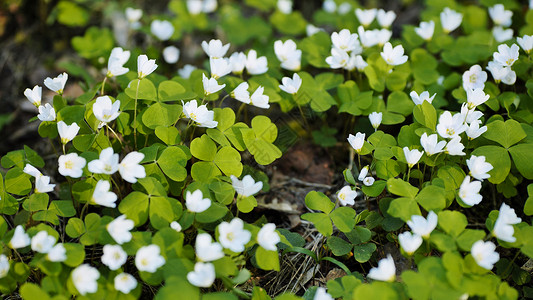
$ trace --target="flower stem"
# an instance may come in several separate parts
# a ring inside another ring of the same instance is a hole
[[[101,90],[101,94],[103,97],[104,93],[105,84],[107,80],[107,75],[102,82]]]
[[[134,114],[134,118],[133,122],[134,126],[134,145],[136,150],[137,148],[137,126],[137,110],[138,94],[141,78],[139,79],[138,79],[136,91],[135,101]]]
[[[122,147],[123,145],[122,143],[121,140],[113,129],[107,124],[106,125],[106,126],[114,135],[119,142]]]

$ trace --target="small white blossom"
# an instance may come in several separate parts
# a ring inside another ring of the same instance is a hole
[[[379,43],[376,32],[372,30],[365,31],[364,27],[359,25],[358,29],[358,33],[360,41],[363,47],[364,47],[368,48],[376,45]]]
[[[322,287],[318,287],[316,290],[313,300],[334,300],[334,299],[330,294],[326,292],[326,289]]]
[[[410,96],[415,105],[420,105],[425,101],[426,101],[431,104],[436,95],[436,93],[434,94],[430,97],[428,91],[424,91],[419,95],[414,91],[413,90],[410,94]]]
[[[46,257],[49,261],[56,262],[62,262],[66,260],[67,258],[66,254],[66,250],[63,244],[62,243],[58,243],[50,249],[51,250],[47,253]]]
[[[418,163],[418,162],[424,153],[424,151],[420,151],[416,149],[411,150],[410,151],[408,147],[404,147],[403,150],[405,157],[406,160],[409,167],[410,168],[411,168]]]
[[[391,31],[387,29],[380,29],[382,30],[374,29],[376,30],[372,30],[375,34],[378,45],[382,46],[386,43],[390,41],[390,39],[392,36],[392,31]]]
[[[359,181],[363,181],[367,176],[369,171],[369,167],[368,165],[364,167],[363,167],[360,172],[358,176],[358,179]]]
[[[83,169],[86,164],[85,158],[81,157],[76,153],[70,153],[65,155],[61,155],[58,160],[58,164],[59,166],[58,170],[61,175],[65,176],[69,176],[73,178],[80,178],[83,173]]]
[[[421,245],[423,241],[422,237],[416,234],[407,231],[398,235],[398,239],[399,243],[402,248],[408,255],[412,255]]]
[[[165,61],[170,64],[174,64],[178,62],[180,55],[180,51],[177,47],[173,46],[168,46],[164,48],[162,53]]]
[[[216,59],[210,58],[210,63],[211,77],[214,79],[218,79],[232,72],[232,67],[229,61],[230,60],[226,58],[222,58]],[[210,84],[216,83],[216,81],[211,81]],[[223,88],[226,85],[222,85]]]
[[[183,78],[185,79],[189,79],[192,72],[198,68],[194,66],[189,64],[187,64],[183,66],[184,67],[178,70],[178,75]]]
[[[378,267],[375,267],[370,270],[368,274],[368,277],[376,280],[394,282],[396,275],[396,270],[393,258],[389,253],[386,258],[381,259],[378,263]]]
[[[396,18],[396,13],[393,11],[386,11],[382,9],[379,9],[377,12],[377,18],[379,25],[385,28],[389,28],[392,24]]]
[[[453,117],[449,111],[446,111],[440,115],[439,119],[439,123],[437,124],[436,129],[439,135],[444,138],[452,138],[456,137],[460,134],[465,131],[467,127],[464,123],[464,117],[460,113],[456,113]]]
[[[419,27],[415,27],[415,33],[420,36],[423,40],[430,41],[432,38],[434,33],[435,25],[434,21],[432,20],[428,22],[420,22],[420,23]]]
[[[332,48],[331,51],[331,56],[328,56],[325,60],[330,66],[330,68],[335,69],[343,68],[347,67],[350,59],[350,56],[344,51],[340,49],[336,48]]]
[[[480,136],[487,131],[487,126],[478,127],[480,126],[481,121],[475,121],[477,122],[472,122],[469,127],[465,131],[469,139],[471,140],[475,139]]]
[[[230,46],[230,44],[223,45],[221,40],[215,39],[213,39],[209,41],[209,43],[205,41],[203,41],[201,45],[205,53],[211,58],[216,59],[223,58],[226,54]]]
[[[32,250],[41,253],[48,253],[56,243],[56,238],[50,235],[45,231],[41,231],[31,238],[31,246]]]
[[[218,125],[218,121],[214,121],[214,112],[208,110],[206,105],[197,106],[197,100],[192,100],[186,103],[183,103],[183,112],[187,118],[192,120],[197,123],[197,125],[201,127],[214,128]]]
[[[218,6],[218,4],[217,0],[203,0],[203,4],[202,11],[205,13],[210,13],[215,12]]]
[[[238,218],[234,218],[231,222],[223,222],[218,225],[219,239],[220,244],[225,248],[229,249],[234,252],[239,253],[244,251],[246,244],[250,241],[251,237],[251,233],[243,228],[244,224],[242,220]]]
[[[109,96],[101,96],[96,99],[96,101],[93,105],[93,113],[96,118],[101,122],[99,128],[108,123],[116,119],[120,114],[119,110],[120,108],[120,100],[117,100],[113,103]]]
[[[360,72],[364,71],[364,70],[368,65],[368,64],[363,58],[361,55],[354,55],[353,52],[350,56],[350,59],[346,67],[347,69],[351,71],[355,68]]]
[[[29,246],[31,242],[31,240],[29,236],[25,231],[21,224],[16,226],[14,233],[8,245],[9,245],[10,248],[15,249],[23,248]]]
[[[6,277],[8,273],[10,268],[10,264],[8,259],[6,255],[2,254],[0,254],[0,278],[2,278]]]
[[[99,155],[99,159],[92,161],[88,163],[88,170],[93,173],[100,174],[105,174],[109,175],[113,174],[118,170],[119,164],[119,155],[114,152],[112,147],[109,147],[102,150]]]
[[[130,51],[125,51],[120,47],[116,47],[112,49],[110,56],[108,60],[108,66],[107,77],[119,76],[128,73],[129,69],[122,66],[129,60],[130,56]],[[141,13],[142,15],[142,10]]]
[[[464,72],[462,78],[463,83],[463,87],[465,90],[472,89],[481,88],[482,90],[487,79],[487,73],[482,70],[480,66],[476,64],[472,66],[469,70]]]
[[[288,70],[295,71],[300,70],[301,64],[301,59],[302,51],[296,48],[296,43],[290,39],[283,42],[279,40],[274,43],[274,47],[275,53],[278,59],[281,63],[281,67]]]
[[[217,242],[213,242],[211,235],[207,233],[201,233],[197,235],[195,246],[195,251],[196,255],[199,260],[204,262],[208,262],[220,259],[220,258],[224,257],[222,246]]]
[[[135,264],[138,270],[147,272],[152,273],[156,272],[158,268],[162,267],[166,262],[164,257],[160,255],[160,246],[153,244],[141,247],[137,252],[135,256]]]
[[[187,190],[185,200],[186,198],[186,206],[189,211],[197,213],[200,213],[208,209],[211,205],[211,200],[208,198],[203,198],[203,194],[201,190],[198,189],[193,192],[188,191]]]
[[[181,232],[182,228],[182,226],[176,221],[174,221],[170,223],[170,227],[176,231],[177,232]]]
[[[339,190],[337,194],[337,198],[340,202],[340,204],[344,206],[349,205],[354,205],[355,201],[355,199],[357,196],[357,191],[352,190],[352,189],[349,185],[345,186],[340,190]]]
[[[268,70],[268,64],[267,59],[265,56],[257,57],[257,52],[254,50],[250,50],[248,53],[246,63],[246,68],[249,74],[254,75],[259,75],[267,72]]]
[[[283,77],[281,81],[282,81],[282,85],[279,85],[279,88],[289,94],[297,94],[297,93],[300,88],[302,83],[302,79],[300,77],[296,72],[295,74],[294,72],[292,80],[290,77]]]
[[[497,26],[493,27],[492,33],[495,40],[499,43],[501,43],[509,40],[513,38],[513,29],[510,28],[506,29],[500,26]]]
[[[453,31],[459,27],[461,25],[463,17],[461,13],[455,11],[447,7],[440,13],[440,17],[441,23],[445,33],[448,33]]]
[[[485,179],[490,178],[490,174],[487,173],[494,168],[493,167],[490,163],[489,163],[485,161],[485,156],[479,156],[471,155],[470,159],[467,159],[466,162],[472,176],[476,179],[481,181]]]
[[[239,101],[244,103],[249,104],[251,100],[249,90],[248,92],[249,85],[247,82],[243,82],[237,86],[231,93],[231,96],[235,99]]]
[[[62,144],[65,144],[74,139],[74,137],[78,134],[80,127],[75,122],[68,126],[65,122],[61,121],[60,120],[57,124],[57,126],[58,132],[61,139]]]
[[[74,285],[80,294],[84,296],[88,293],[95,293],[98,289],[98,285],[97,281],[100,276],[100,274],[97,269],[87,264],[82,264],[74,269],[71,274],[71,278]]]
[[[481,181],[469,181],[472,179],[467,175],[464,179],[460,187],[458,194],[462,201],[469,206],[473,206],[479,204],[482,200],[482,196],[478,193],[481,189]]]
[[[323,10],[329,13],[334,13],[336,10],[337,6],[334,0],[325,0],[322,6]]]
[[[101,256],[101,260],[104,265],[108,266],[110,270],[116,270],[120,268],[126,261],[128,256],[125,252],[120,245],[111,245],[107,244],[109,245],[104,245],[103,250],[103,255]]]
[[[277,249],[276,244],[280,242],[281,238],[280,240],[279,234],[275,231],[277,226],[273,223],[267,223],[260,229],[257,235],[257,240],[260,246],[267,250],[273,251],[277,251]]]
[[[278,10],[284,14],[291,14],[292,12],[292,4],[293,6],[292,0],[278,0],[277,5]]]
[[[48,176],[41,176],[35,178],[35,192],[38,193],[47,193],[53,191],[55,184],[50,184],[50,177]]]
[[[132,235],[129,231],[134,228],[134,222],[131,220],[126,218],[126,215],[121,215],[112,221],[108,224],[107,224],[106,228],[108,232],[111,236],[118,244],[122,244],[128,242],[132,239]]]
[[[453,156],[462,156],[467,154],[462,151],[465,147],[461,142],[461,138],[460,136],[456,136],[450,140],[446,145],[445,150],[444,148],[445,153],[446,153]]]
[[[114,192],[110,191],[110,182],[105,180],[99,180],[96,185],[90,201],[90,203],[96,204],[107,207],[115,208],[116,206],[117,195]]]
[[[145,178],[146,174],[144,166],[140,165],[140,163],[144,158],[144,154],[139,152],[134,151],[127,154],[122,160],[118,166],[118,170],[122,178],[126,181],[130,183],[136,183],[138,178]]]
[[[375,180],[373,177],[369,176],[370,177],[365,177],[362,182],[366,186],[372,186],[374,184]]]
[[[151,29],[151,33],[156,36],[159,40],[164,41],[168,40],[173,35],[174,31],[174,26],[169,21],[165,20],[156,20],[152,21],[150,29]]]
[[[251,196],[259,192],[263,187],[263,182],[259,181],[255,182],[251,175],[248,175],[244,176],[242,180],[239,180],[236,176],[232,175],[230,177],[232,181],[232,185],[239,196],[246,197]]]
[[[501,26],[507,27],[511,25],[512,23],[512,18],[513,12],[509,10],[505,10],[505,8],[503,4],[496,4],[493,6],[488,8],[489,14],[494,24]]]
[[[400,65],[404,63],[408,60],[408,58],[404,53],[404,49],[402,45],[399,45],[393,48],[391,44],[392,43],[387,42],[384,46],[382,52],[380,53],[383,59],[384,59],[386,63],[392,66]]]
[[[532,51],[530,50],[533,49],[533,35],[525,35],[522,37],[517,37],[517,41],[521,48],[528,54]]]
[[[471,252],[472,256],[478,265],[488,270],[492,269],[495,263],[499,261],[499,254],[495,251],[496,245],[490,241],[484,242],[483,240],[479,240],[472,245]]]
[[[344,29],[339,32],[333,32],[331,35],[331,39],[333,46],[333,48],[336,48],[346,52],[352,51],[356,49],[358,41],[357,39],[358,35],[355,33],[352,34],[348,29]]]
[[[260,108],[268,109],[271,105],[267,102],[269,101],[269,96],[263,94],[264,90],[264,87],[260,86],[259,86],[250,97],[250,104]]]
[[[306,33],[308,37],[312,36],[317,33],[321,31],[322,31],[322,29],[313,25],[314,24],[307,24],[306,29]]]
[[[203,0],[187,0],[186,3],[187,8],[188,12],[192,15],[196,15],[200,14],[203,10]]]
[[[493,231],[493,235],[499,239],[503,241],[512,243],[516,241],[516,237],[514,237],[514,229],[513,225],[520,223],[522,220],[516,214],[513,208],[504,203],[503,202],[500,208],[498,217],[494,225]]]
[[[369,114],[369,119],[373,128],[374,128],[376,131],[380,124],[381,124],[382,120],[383,113],[381,112],[373,112]]]
[[[28,100],[29,101],[35,106],[38,107],[41,105],[42,91],[42,87],[41,87],[37,85],[32,89],[28,88],[25,89],[24,94]]]
[[[365,27],[367,27],[372,23],[375,18],[377,14],[377,9],[371,9],[363,10],[358,8],[355,10],[355,14],[360,23]]]
[[[430,236],[431,232],[436,228],[438,221],[438,216],[432,211],[430,211],[427,216],[427,219],[422,216],[418,215],[413,215],[410,220],[406,222],[413,232],[414,233],[426,239]]]
[[[126,294],[130,293],[131,291],[137,287],[137,280],[131,275],[127,273],[121,273],[114,277],[114,286],[116,290]]]
[[[130,24],[131,29],[136,29],[140,28],[141,24],[139,22],[143,14],[143,13],[142,9],[136,9],[129,7],[125,9],[125,12],[126,18]]]
[[[202,287],[206,288],[211,286],[215,279],[215,269],[213,264],[207,263],[197,262],[194,267],[194,271],[189,272],[187,275],[187,280],[193,285],[198,287]]]
[[[490,97],[490,95],[484,93],[483,89],[481,88],[478,88],[474,89],[468,89],[466,90],[467,98],[467,102],[468,108],[469,110],[473,109],[487,101]]]
[[[514,44],[510,47],[506,44],[502,44],[498,46],[498,52],[494,52],[493,55],[494,61],[504,66],[506,66],[510,67],[518,60],[519,56],[519,49],[518,45]]]
[[[149,75],[154,71],[156,70],[158,66],[155,62],[155,59],[151,59],[149,60],[147,56],[143,54],[138,56],[137,62],[138,78],[142,79]]]
[[[52,79],[53,78],[47,77],[44,81],[44,85],[49,89],[61,95],[63,94],[63,91],[66,83],[68,79],[68,74],[64,72],[56,77]]]
[[[232,69],[232,73],[237,74],[237,75],[242,74],[245,67],[247,58],[246,56],[247,55],[242,52],[234,52],[229,58],[229,63]]]
[[[438,136],[437,134],[433,134],[429,136],[428,137],[427,133],[423,133],[421,137],[420,142],[426,153],[428,157],[429,156],[442,152],[446,144],[446,141],[438,141]]]
[[[55,121],[56,117],[56,113],[54,108],[53,107],[53,106],[48,103],[46,103],[43,107],[42,105],[38,107],[39,112],[38,116],[37,116],[39,120],[44,121]]]
[[[217,78],[207,78],[204,73],[203,75],[202,73],[203,78],[202,79],[205,96],[215,93],[221,90],[225,87],[225,84],[219,85],[216,79]]]
[[[365,133],[363,133],[357,132],[355,136],[351,134],[349,134],[348,141],[354,150],[358,153],[360,153],[364,145],[365,139]]]
[[[337,13],[341,15],[344,15],[348,13],[351,9],[352,8],[350,3],[346,2],[342,2],[337,8]]]

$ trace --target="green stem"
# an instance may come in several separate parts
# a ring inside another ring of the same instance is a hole
[[[136,150],[137,148],[137,132],[136,127],[137,129],[137,111],[138,93],[141,79],[138,80],[137,84],[135,100],[134,114],[134,118],[133,122],[134,126],[134,145]]]
[[[101,90],[101,95],[104,95],[104,91],[105,85],[106,82],[108,77],[106,76],[103,81],[102,83]]]
[[[82,209],[81,213],[80,214],[80,219],[83,219],[83,217],[88,208],[89,204],[89,202],[88,200]]]
[[[122,147],[123,145],[120,139],[114,130],[107,124],[106,125],[106,126],[113,134],[119,142]]]

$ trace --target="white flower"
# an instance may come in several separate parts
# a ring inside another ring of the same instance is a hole
[[[434,94],[430,97],[428,91],[424,91],[419,95],[414,91],[413,90],[410,94],[411,99],[412,99],[415,104],[416,105],[420,105],[425,101],[426,101],[431,104],[436,95],[436,93]]]
[[[406,222],[413,232],[414,233],[421,236],[425,239],[429,237],[432,231],[436,228],[438,221],[438,216],[432,211],[430,211],[427,216],[427,219],[419,215],[415,215],[411,216],[411,219]]]
[[[503,202],[500,208],[498,217],[494,225],[493,231],[493,235],[499,239],[508,242],[512,243],[516,241],[516,238],[512,235],[514,235],[514,227],[511,225],[517,224],[521,222],[521,218],[517,217],[517,216],[513,208],[504,203]]]
[[[495,251],[496,245],[490,241],[484,242],[483,240],[479,240],[472,245],[471,252],[472,256],[478,265],[488,270],[492,269],[495,263],[499,261],[499,254]]]
[[[63,244],[62,243],[57,243],[54,247],[53,246],[47,254],[46,258],[50,261],[55,262],[62,262],[66,260],[67,258],[66,253],[66,249],[65,249]]]
[[[149,60],[147,56],[143,54],[138,56],[137,62],[138,78],[142,79],[151,74],[158,66],[155,62],[155,59],[151,59]]]
[[[483,113],[474,109],[469,110],[467,106],[467,103],[463,103],[461,108],[461,112],[460,113],[465,120],[465,123],[470,124],[474,122],[482,122],[479,120],[483,115]]]
[[[386,11],[382,9],[379,9],[377,12],[377,18],[379,25],[385,28],[389,28],[392,24],[396,18],[396,15],[394,11]]]
[[[215,39],[217,40],[213,39],[209,41],[209,43],[205,41],[203,41],[201,45],[205,53],[211,58],[216,59],[223,58],[226,54],[230,46],[230,44],[223,45],[221,40]]]
[[[281,239],[276,231],[276,225],[273,223],[267,223],[261,228],[257,235],[257,240],[260,246],[267,250],[273,251],[277,251],[277,249],[276,244],[280,242]]]
[[[225,84],[219,85],[216,79],[214,78],[208,78],[204,75],[206,74],[202,74],[203,78],[202,79],[204,91],[205,95],[207,96],[213,93],[215,93],[219,91],[225,87]]]
[[[373,112],[369,114],[369,119],[373,128],[376,130],[378,128],[382,121],[382,116],[383,116],[382,112]]]
[[[486,69],[490,71],[496,83],[498,83],[503,80],[507,81],[509,80],[505,80],[509,75],[512,71],[514,74],[514,70],[513,72],[510,67],[504,66],[494,61],[490,61],[487,66]],[[516,80],[516,76],[515,74],[515,78]],[[514,80],[513,83],[514,85]]]
[[[106,228],[108,232],[111,236],[118,244],[122,244],[128,242],[132,239],[132,235],[129,231],[134,228],[134,222],[131,220],[126,218],[126,215],[121,215],[112,221],[108,224],[107,224]]]
[[[187,0],[186,4],[188,10],[191,15],[196,15],[201,13],[203,9],[203,1],[201,0]]]
[[[377,13],[377,9],[371,9],[363,10],[358,8],[355,10],[355,14],[360,23],[365,27],[368,27],[373,21],[376,16]]]
[[[337,8],[337,10],[338,14],[343,15],[347,14],[351,9],[351,4],[347,2],[342,2]]]
[[[513,38],[513,29],[509,28],[510,29],[504,29],[503,27],[499,26],[494,26],[492,32],[493,36],[497,42],[501,43],[511,39]]]
[[[136,183],[138,178],[145,178],[146,174],[144,166],[140,165],[140,163],[144,158],[144,154],[139,152],[134,151],[127,154],[122,160],[118,166],[118,170],[122,178],[126,181],[130,183]]]
[[[246,65],[246,61],[247,59],[246,55],[242,52],[234,52],[229,58],[229,63],[231,67],[234,74],[242,74],[243,71]]]
[[[46,103],[43,107],[42,105],[38,107],[39,112],[38,116],[37,116],[39,120],[44,121],[54,121],[56,118],[56,113],[54,108],[48,103]]]
[[[396,275],[396,270],[393,258],[389,253],[386,258],[381,259],[378,263],[378,267],[375,267],[370,270],[368,274],[368,277],[376,280],[394,282]]]
[[[358,41],[357,40],[358,35],[355,33],[352,34],[348,29],[344,29],[339,32],[333,32],[331,35],[331,39],[333,46],[333,48],[336,48],[346,52],[352,51],[356,49]]]
[[[189,272],[187,275],[187,280],[193,285],[199,287],[206,287],[204,288],[210,287],[213,283],[215,279],[215,269],[213,264],[207,263],[197,262],[194,267],[194,271]]]
[[[61,175],[65,176],[69,176],[73,178],[80,178],[83,173],[83,169],[86,164],[85,158],[81,157],[76,153],[70,153],[65,155],[61,155],[58,160],[58,164],[59,166],[58,170]]]
[[[292,12],[292,4],[293,6],[292,0],[278,0],[277,5],[278,10],[282,12],[284,14],[291,14]]]
[[[358,33],[360,41],[362,45],[363,46],[368,48],[378,44],[378,40],[375,32],[373,31],[365,31],[363,26],[359,26],[358,29]]]
[[[0,278],[2,278],[6,277],[9,271],[10,267],[9,261],[6,255],[2,254],[0,254]]]
[[[487,131],[487,126],[478,127],[480,126],[478,125],[482,122],[480,121],[475,121],[477,122],[472,122],[469,127],[465,131],[469,139],[471,140],[475,139]]]
[[[131,275],[127,273],[121,273],[114,277],[114,286],[116,290],[126,294],[130,293],[131,291],[137,287],[137,280]]]
[[[30,164],[26,164],[23,170],[23,172],[27,174],[36,178],[44,175],[40,172],[40,171]]]
[[[427,41],[431,40],[434,33],[435,24],[433,20],[432,20],[428,22],[420,22],[420,25],[414,29],[417,35],[418,35],[423,39]]]
[[[260,86],[259,86],[250,97],[250,104],[260,108],[268,109],[271,105],[267,102],[269,101],[269,96],[263,94],[264,90],[264,87]]]
[[[105,180],[99,180],[96,185],[90,201],[90,203],[98,204],[99,205],[108,207],[115,208],[116,206],[117,195],[110,190],[110,182]]]
[[[468,89],[466,90],[467,98],[468,110],[473,109],[487,101],[490,97],[490,95],[484,93],[483,89],[481,88],[478,88],[474,89]]]
[[[355,199],[357,196],[357,191],[352,190],[352,189],[349,185],[345,186],[340,190],[339,190],[337,194],[337,198],[340,202],[340,204],[344,206],[349,205],[354,205],[355,201]]]
[[[243,82],[237,86],[231,93],[231,96],[235,99],[239,101],[244,103],[249,104],[251,100],[249,90],[248,92],[249,85],[247,82]]]
[[[35,192],[38,193],[47,193],[53,191],[55,184],[50,184],[50,177],[48,176],[41,176],[35,178]]]
[[[478,204],[482,201],[482,197],[479,193],[481,186],[481,181],[470,181],[471,177],[467,175],[464,179],[460,187],[458,194],[462,201],[469,206],[473,206]]]
[[[501,80],[502,82],[503,83],[507,85],[514,85],[514,84],[516,81],[516,75],[515,71],[511,70],[508,68],[509,70],[505,77]]]
[[[253,179],[251,175],[248,175],[244,176],[242,180],[239,180],[236,176],[232,175],[230,177],[232,181],[232,185],[239,196],[246,197],[251,196],[257,193],[261,190],[263,186],[263,182],[259,181],[257,182]]]
[[[17,225],[15,229],[14,233],[9,243],[10,248],[15,249],[23,248],[29,246],[31,242],[31,240],[29,236],[24,230],[24,229],[21,225]]]
[[[186,206],[189,211],[197,213],[200,213],[208,209],[211,205],[211,200],[208,198],[203,198],[203,194],[201,190],[198,189],[192,193],[189,191],[186,192]]]
[[[42,87],[35,85],[33,89],[27,88],[26,89],[24,92],[24,94],[29,101],[35,106],[38,107],[41,105],[42,91]]]
[[[314,24],[307,24],[306,29],[306,33],[308,37],[313,35],[321,31],[322,31],[322,29],[313,25]]]
[[[403,150],[405,158],[409,167],[410,168],[411,168],[416,164],[417,164],[420,159],[424,153],[424,151],[420,151],[416,149],[411,150],[410,151],[408,147],[404,147]]]
[[[301,59],[302,51],[296,48],[296,43],[290,39],[283,42],[279,40],[274,43],[274,47],[275,53],[278,59],[281,63],[281,67],[288,70],[297,71],[300,69],[301,63]]]
[[[197,123],[201,127],[214,128],[218,125],[218,121],[214,121],[214,112],[208,110],[206,105],[197,106],[197,100],[192,100],[183,104],[183,112],[186,116],[188,118],[192,120]]]
[[[128,256],[125,252],[120,245],[111,245],[107,244],[109,245],[104,245],[103,250],[103,255],[101,256],[101,260],[104,265],[108,266],[110,270],[116,270],[120,268],[127,260]]]
[[[64,72],[56,77],[52,79],[53,78],[47,77],[44,81],[44,85],[49,89],[61,95],[63,94],[63,91],[66,83],[68,79],[68,74]]]
[[[229,61],[230,60],[226,58],[222,58],[216,59],[210,58],[210,63],[211,77],[214,79],[218,79],[232,72],[232,67]],[[216,80],[213,82],[214,81],[208,82],[214,85],[215,87]],[[223,89],[225,85],[221,85]]]
[[[296,94],[300,88],[302,83],[302,79],[300,77],[297,73],[294,73],[292,79],[288,77],[283,77],[282,80],[282,85],[279,85],[280,89],[290,94]]]
[[[98,285],[97,281],[100,276],[100,274],[97,269],[87,264],[82,264],[73,270],[71,274],[71,278],[74,285],[78,291],[81,295],[85,295],[88,293],[94,293],[98,290]]]
[[[533,48],[533,35],[525,35],[522,37],[517,37],[517,41],[520,46],[525,52],[529,54]]]
[[[330,68],[335,69],[344,68],[348,66],[348,63],[350,59],[350,56],[344,51],[340,49],[336,48],[332,48],[331,51],[331,56],[328,56],[325,60],[330,66]]]
[[[416,234],[407,231],[398,235],[398,239],[399,243],[402,248],[408,255],[412,255],[421,245],[423,241],[422,237]]]
[[[313,300],[334,300],[334,299],[330,294],[326,292],[326,289],[322,287],[318,287],[316,290]]]
[[[456,113],[453,117],[449,111],[445,111],[445,112],[441,114],[439,118],[439,122],[436,127],[436,129],[439,135],[444,138],[452,138],[456,137],[460,134],[465,131],[467,127],[464,123],[464,117],[460,113]]]
[[[174,221],[170,223],[170,227],[176,231],[179,232],[181,232],[182,228],[182,226],[176,221]]]
[[[220,258],[224,257],[222,246],[218,243],[212,241],[212,237],[207,233],[201,233],[197,235],[195,246],[196,255],[199,260],[204,262],[208,262],[220,259]]]
[[[246,68],[249,74],[253,75],[257,75],[262,74],[268,71],[268,68],[267,63],[268,65],[267,59],[265,56],[257,57],[257,52],[254,50],[250,50],[248,53],[246,63]]]
[[[387,29],[382,29],[380,30],[376,29],[371,31],[375,33],[375,34],[378,45],[382,46],[383,45],[388,42],[392,36],[392,31],[391,31]]]
[[[210,13],[215,12],[218,6],[217,0],[203,0],[203,4],[202,11],[205,13]]]
[[[238,218],[234,218],[230,223],[224,222],[218,225],[219,239],[220,244],[225,248],[229,249],[234,252],[239,253],[245,250],[245,245],[249,242],[251,237],[251,233],[243,228],[244,224],[242,220]]]
[[[386,63],[392,66],[400,65],[404,63],[408,60],[408,58],[404,53],[404,49],[402,45],[399,45],[393,48],[391,44],[392,43],[387,42],[384,46],[382,52],[380,53],[383,59],[384,59]]]
[[[187,64],[182,67],[184,68],[179,69],[178,72],[179,76],[185,79],[189,79],[192,72],[198,68],[194,66],[189,64]]]
[[[180,51],[177,47],[173,46],[168,46],[164,48],[162,53],[165,61],[170,64],[173,64],[178,62],[180,55]]]
[[[513,12],[509,10],[505,10],[505,8],[503,4],[496,4],[493,6],[488,8],[489,14],[491,18],[496,25],[508,27],[512,24],[512,18]]]
[[[456,136],[450,140],[446,145],[445,149],[444,149],[447,154],[454,156],[462,156],[467,154],[462,151],[465,147],[461,142],[461,138],[460,136]]]
[[[349,134],[348,141],[354,150],[358,153],[360,153],[365,141],[365,133],[363,133],[358,132],[355,136],[351,134]]]
[[[88,170],[93,173],[100,174],[106,174],[110,175],[115,173],[118,169],[119,165],[119,155],[114,153],[112,146],[102,150],[99,155],[99,159],[92,161],[88,163]]]
[[[485,179],[490,178],[490,174],[486,173],[493,169],[493,166],[489,163],[485,161],[485,156],[479,156],[471,155],[470,159],[465,160],[470,171],[470,175],[476,179],[481,181]]]
[[[447,7],[440,13],[440,17],[441,23],[445,33],[449,33],[449,32],[453,31],[461,25],[463,17],[461,13],[454,11]]]
[[[136,9],[129,7],[125,9],[125,14],[128,21],[128,22],[133,23],[138,22],[141,18],[143,14],[143,13],[142,9]]]
[[[462,78],[463,83],[463,87],[465,90],[472,89],[480,88],[483,89],[484,87],[484,83],[486,82],[487,78],[487,73],[482,70],[480,66],[476,64],[472,66],[469,70],[464,72]]]
[[[368,165],[364,167],[363,167],[360,172],[358,176],[358,180],[361,181],[363,181],[366,177],[369,171],[369,167]]]
[[[122,66],[129,60],[130,56],[130,51],[125,51],[120,47],[116,47],[112,49],[110,56],[108,60],[108,66],[107,77],[119,76],[128,73],[129,69]],[[142,15],[142,10],[139,10],[141,13]]]
[[[99,128],[108,123],[116,119],[120,114],[119,110],[120,108],[120,100],[117,100],[113,103],[109,96],[101,96],[96,99],[96,101],[93,105],[93,113],[96,118],[101,122]]]
[[[518,60],[519,54],[519,49],[518,45],[514,44],[510,47],[506,44],[502,44],[498,46],[498,52],[494,52],[493,55],[494,61],[504,66],[506,66],[510,67]]]
[[[56,243],[56,238],[50,235],[45,231],[41,231],[31,238],[31,246],[32,250],[41,253],[48,253]]]
[[[159,40],[164,41],[168,40],[173,34],[174,32],[174,26],[169,21],[165,20],[156,20],[152,21],[150,29],[151,29],[151,33],[156,36]]]
[[[421,137],[420,142],[426,153],[428,157],[429,156],[442,152],[446,143],[445,141],[438,141],[438,136],[437,134],[433,134],[429,136],[428,137],[427,133],[423,133]]]
[[[157,269],[164,265],[166,261],[164,257],[160,255],[160,246],[153,244],[141,247],[137,252],[135,258],[135,264],[138,270],[147,272],[152,273],[156,272]]]
[[[78,134],[80,127],[75,122],[68,126],[65,122],[61,121],[60,120],[57,124],[57,126],[58,132],[60,136],[62,144],[65,144],[74,139],[74,137]]]
[[[323,2],[322,9],[329,13],[334,13],[336,10],[336,4],[334,0],[326,0]]]
[[[365,177],[362,182],[366,186],[372,186],[375,181],[375,179],[374,178],[369,176],[370,177]]]
[[[347,69],[351,71],[352,70],[356,67],[358,71],[361,72],[368,66],[368,63],[365,61],[364,60],[361,55],[354,55],[353,52],[350,56],[350,59],[346,67]]]

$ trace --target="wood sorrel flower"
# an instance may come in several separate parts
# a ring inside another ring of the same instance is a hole
[[[393,258],[389,253],[386,258],[381,259],[378,263],[378,267],[375,267],[370,270],[367,277],[374,279],[374,280],[387,281],[391,282],[395,280],[396,276],[396,270]]]

